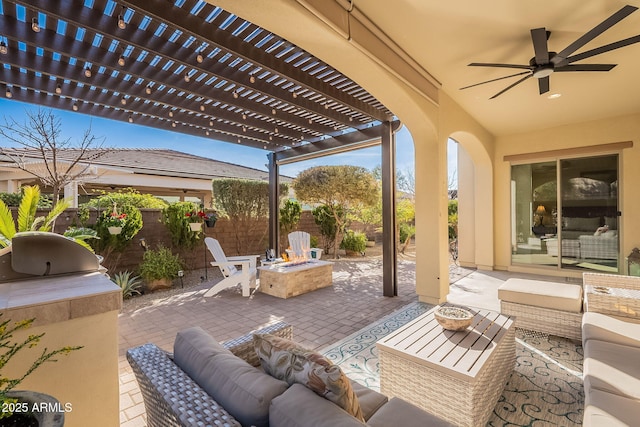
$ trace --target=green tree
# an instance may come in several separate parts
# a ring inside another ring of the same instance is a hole
[[[325,253],[329,253],[336,243],[336,237],[338,233],[338,227],[333,212],[324,204],[313,209],[312,212],[315,222],[319,227],[321,236],[323,240],[323,246]],[[338,215],[344,218],[344,212],[342,209],[338,209]],[[344,221],[346,224],[346,217]]]
[[[170,205],[163,210],[162,218],[163,222],[171,234],[172,244],[179,248],[193,249],[199,240],[203,233],[196,231],[192,231],[189,225],[189,219],[186,214],[199,210],[198,206],[194,203],[190,202],[177,202]]]
[[[341,238],[346,225],[346,219],[338,213],[341,208],[344,213],[348,213],[356,205],[369,206],[374,205],[379,197],[379,190],[376,181],[371,173],[366,168],[355,166],[318,166],[302,171],[294,181],[293,186],[297,198],[302,201],[313,204],[325,204],[336,221],[337,231],[333,244],[334,256],[337,257],[338,242]]]
[[[458,202],[457,198],[452,200],[449,200],[448,205],[448,231],[449,239],[452,240],[457,239],[458,215]]]
[[[265,240],[267,229],[261,226],[261,220],[269,216],[269,187],[267,182],[255,180],[225,178],[223,179],[214,179],[212,183],[214,208],[223,216],[229,219],[236,239],[236,250],[239,254],[243,253],[255,244]],[[281,183],[280,194],[285,195],[288,191],[288,185]]]
[[[300,220],[302,210],[302,206],[298,201],[294,200],[286,200],[282,206],[279,211],[279,223],[280,227],[281,239],[286,241],[289,233],[294,230],[294,229]]]

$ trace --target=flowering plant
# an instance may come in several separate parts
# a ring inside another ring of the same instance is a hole
[[[193,212],[189,212],[185,213],[185,217],[187,218],[188,222],[193,223],[203,222],[207,217],[207,213],[206,215],[205,212],[201,211],[191,211]]]
[[[116,212],[111,212],[103,218],[104,224],[108,227],[122,227],[125,225],[127,216],[126,213],[119,214]]]

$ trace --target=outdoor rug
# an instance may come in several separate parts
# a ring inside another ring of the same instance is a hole
[[[584,401],[582,374],[583,353],[581,343],[559,337],[517,329],[516,334],[516,363],[514,371],[508,381],[487,425],[493,427],[504,426],[574,426],[582,424]],[[430,309],[432,305],[416,302],[410,304],[321,351],[332,362],[339,365],[350,378],[376,391],[380,391],[378,356],[375,342]]]

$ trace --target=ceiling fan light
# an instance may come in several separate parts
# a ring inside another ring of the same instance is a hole
[[[540,79],[543,78],[547,77],[553,73],[554,69],[552,64],[547,64],[549,65],[541,66],[533,71],[533,77]]]
[[[546,97],[549,99],[556,99],[562,96],[560,93],[554,93],[549,95]]]
[[[37,33],[40,32],[40,26],[36,17],[35,16],[32,20],[31,27],[33,31]]]

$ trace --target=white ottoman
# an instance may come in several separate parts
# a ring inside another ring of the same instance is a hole
[[[512,278],[505,281],[498,289],[498,294],[501,304],[501,313],[510,316],[516,316],[516,327],[574,339],[581,340],[582,307],[582,286],[562,283]]]

